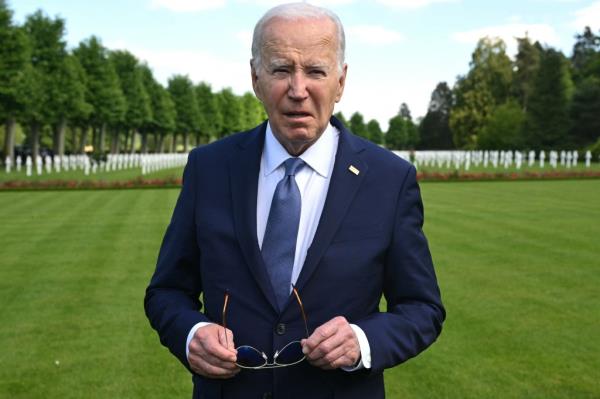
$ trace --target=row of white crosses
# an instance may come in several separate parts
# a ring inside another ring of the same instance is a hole
[[[143,175],[161,170],[166,169],[185,166],[187,159],[187,154],[171,154],[168,153],[164,154],[150,154],[142,155],[141,160],[141,166]]]
[[[404,151],[394,151],[395,154],[407,160],[412,161],[415,167],[423,166],[428,167],[463,169],[468,170],[473,166],[476,167],[483,166],[485,169],[491,167],[495,169],[502,168],[507,169],[514,166],[518,170],[525,164],[530,167],[533,167],[537,161],[540,167],[544,168],[547,162],[553,168],[562,167],[569,168],[578,166],[579,154],[577,151],[566,151],[550,151],[547,153],[541,150],[537,156],[535,151],[524,152],[520,151],[416,151],[412,152]],[[591,167],[592,156],[591,152],[587,151],[584,156],[586,168]]]
[[[20,172],[24,166],[25,167],[27,176],[32,176],[34,167],[37,175],[40,175],[44,173],[49,174],[54,172],[57,173],[63,170],[67,171],[71,170],[84,169],[87,164],[89,168],[89,159],[86,155],[52,156],[47,155],[37,157],[35,163],[33,161],[31,156],[27,156],[23,165],[22,157],[16,157],[15,164],[15,171]],[[5,169],[6,173],[11,173],[13,166],[11,159],[8,156],[5,161]]]
[[[569,168],[577,166],[579,158],[578,151],[550,151],[547,156],[545,151],[540,151],[537,157],[535,151],[524,152],[518,151],[450,151],[394,151],[397,155],[407,160],[411,160],[417,168],[421,166],[443,168],[441,167],[469,170],[471,166],[480,167],[507,168],[514,166],[519,170],[525,162],[529,167],[533,167],[537,159],[541,168],[545,168],[546,160],[552,168],[557,168],[559,164],[563,167]],[[34,167],[37,175],[80,169],[87,175],[91,173],[104,172],[135,168],[141,168],[142,175],[164,169],[184,166],[187,161],[187,154],[109,154],[106,161],[97,162],[86,155],[51,156],[37,157],[35,165],[30,155],[25,159],[26,176],[32,176]],[[13,166],[11,160],[8,156],[5,162],[5,173],[11,173]],[[591,165],[592,155],[588,150],[585,154],[585,165],[588,169]],[[23,167],[21,157],[16,157],[15,168],[19,173]]]
[[[38,175],[56,173],[63,171],[78,170],[83,170],[85,175],[94,174],[98,172],[108,172],[126,169],[137,168],[141,168],[143,174],[157,171],[163,169],[184,166],[187,160],[187,154],[109,154],[106,161],[100,161],[98,162],[86,155],[72,155],[56,156],[50,157],[49,155],[37,157],[35,163],[31,156],[27,156],[24,163],[21,157],[16,157],[14,168],[18,173],[25,167],[27,176],[32,176],[34,171]],[[6,173],[11,173],[13,169],[13,164],[9,156],[5,161],[5,169]]]

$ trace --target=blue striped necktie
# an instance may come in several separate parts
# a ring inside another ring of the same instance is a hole
[[[291,286],[291,278],[294,261],[296,245],[301,209],[301,195],[295,179],[296,172],[306,164],[299,158],[289,158],[284,162],[285,170],[285,175],[277,184],[273,197],[269,214],[261,251],[263,259],[266,265],[280,310],[284,307],[290,294]]]

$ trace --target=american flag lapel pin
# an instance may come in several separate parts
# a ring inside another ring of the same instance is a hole
[[[360,171],[353,165],[350,165],[348,169],[351,172],[356,175],[359,175]]]

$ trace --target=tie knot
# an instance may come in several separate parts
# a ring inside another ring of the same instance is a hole
[[[305,163],[301,158],[288,158],[284,163],[286,176],[294,176],[296,173]]]

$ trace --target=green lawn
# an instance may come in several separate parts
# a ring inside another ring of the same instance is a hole
[[[467,183],[423,183],[427,231],[448,313],[444,331],[438,342],[421,356],[385,373],[389,398],[600,398],[600,187],[600,181],[568,181]],[[191,396],[191,380],[184,368],[161,345],[145,319],[142,302],[145,287],[153,270],[158,247],[178,193],[174,188],[161,190],[2,192],[0,203],[0,398],[158,398]]]
[[[159,178],[181,177],[182,173],[183,167],[176,167],[178,168],[165,169],[144,175],[142,175],[141,168],[132,168],[106,172],[98,170],[96,174],[91,172],[87,175],[80,169],[66,171],[65,169],[60,172],[45,173],[45,168],[43,174],[37,175],[34,168],[32,176],[27,176],[24,168],[19,171],[13,170],[7,174],[4,169],[0,170],[0,182],[11,181],[36,181],[59,180],[92,181],[104,181],[108,182],[130,180],[143,177],[148,179]]]

